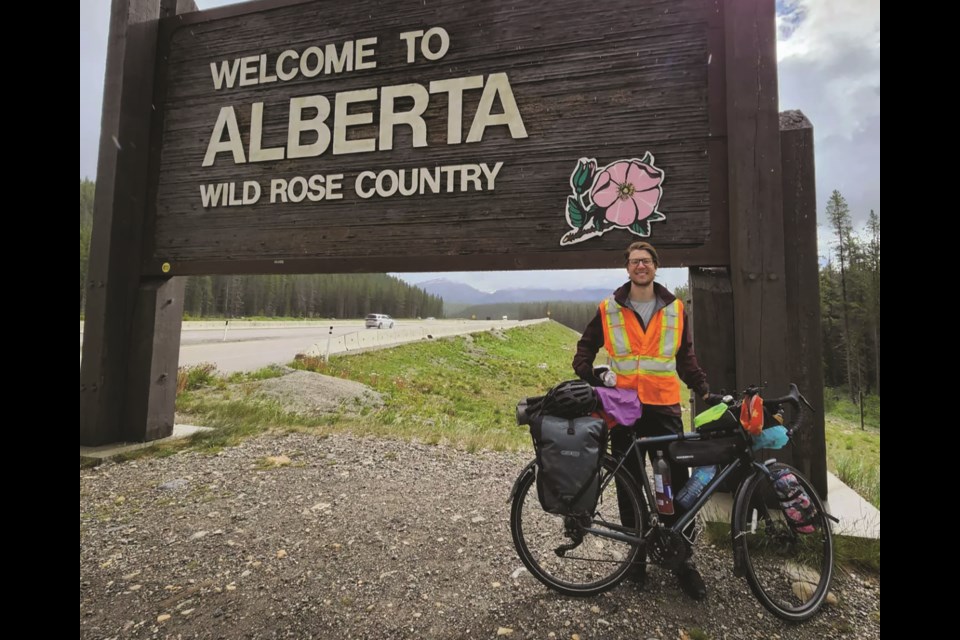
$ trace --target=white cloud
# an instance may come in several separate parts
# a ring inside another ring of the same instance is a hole
[[[801,109],[814,124],[818,201],[821,212],[833,188],[840,190],[848,201],[855,223],[864,222],[871,208],[880,212],[880,13],[878,0],[849,0],[842,2],[826,0],[786,0],[778,3],[778,48],[781,109]]]

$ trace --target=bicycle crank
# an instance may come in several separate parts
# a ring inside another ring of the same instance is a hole
[[[650,533],[647,539],[647,548],[650,559],[662,567],[673,570],[678,569],[690,555],[690,548],[683,535],[661,527],[656,527]]]

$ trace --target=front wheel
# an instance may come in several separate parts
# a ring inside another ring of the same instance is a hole
[[[549,587],[563,594],[574,596],[592,596],[616,586],[639,560],[640,544],[612,539],[585,532],[576,519],[548,513],[542,508],[537,495],[535,465],[530,465],[518,479],[513,494],[510,520],[512,537],[519,556],[532,575]],[[613,475],[616,464],[612,458],[605,457],[601,469],[601,494],[589,527],[597,529],[617,532],[638,537],[640,532],[634,523],[646,522],[636,484],[623,466]]]
[[[735,556],[742,565],[752,591],[765,607],[780,618],[790,621],[802,621],[814,616],[826,597],[832,580],[834,551],[829,519],[819,497],[811,485],[798,471],[782,464],[773,464],[768,467],[772,472],[788,469],[794,474],[817,512],[804,532],[798,531],[797,526],[782,510],[770,476],[759,471],[745,481],[735,498],[734,515],[731,531]]]

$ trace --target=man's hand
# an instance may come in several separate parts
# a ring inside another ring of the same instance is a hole
[[[721,403],[726,402],[725,398],[728,397],[723,394],[707,393],[703,394],[702,398],[708,406],[714,406]]]

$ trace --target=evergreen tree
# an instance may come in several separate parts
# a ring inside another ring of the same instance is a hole
[[[850,317],[850,300],[847,289],[847,272],[850,265],[853,241],[852,227],[849,208],[845,200],[838,190],[834,190],[829,198],[826,209],[826,215],[835,238],[834,243],[837,253],[840,281],[841,309],[843,321],[843,345],[846,363],[846,369],[847,387],[853,401],[858,401],[854,390],[856,345],[851,332]]]

